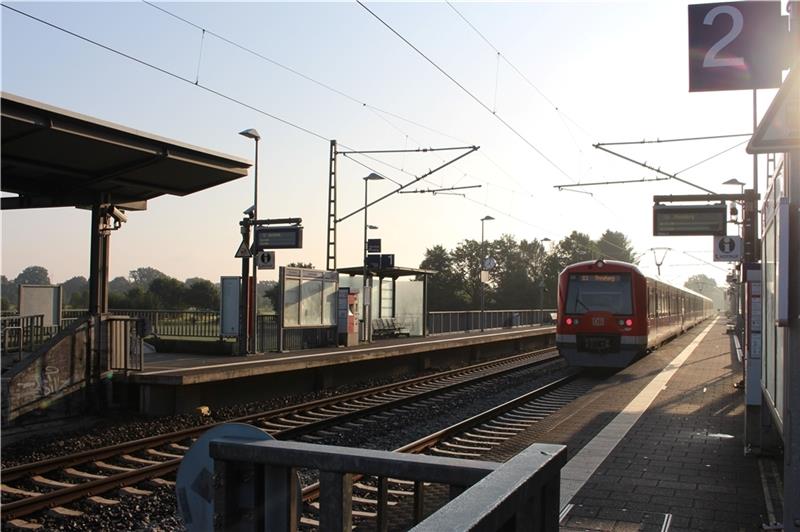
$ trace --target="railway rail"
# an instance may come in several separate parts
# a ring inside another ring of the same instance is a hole
[[[115,489],[122,488],[141,495],[148,492],[132,487],[146,480],[161,484],[170,484],[163,478],[177,470],[183,455],[194,439],[219,422],[27,464],[3,469],[0,490],[4,499],[0,510],[4,521],[8,522],[42,510],[61,506],[80,499],[88,498],[100,504],[114,504],[119,501],[99,496]],[[345,424],[381,411],[440,395],[459,388],[534,366],[545,365],[559,358],[552,347],[467,367],[277,409],[238,417],[224,422],[252,423],[279,439],[295,439],[314,432]]]
[[[425,454],[472,459],[484,459],[496,448],[562,408],[588,391],[596,383],[579,377],[578,373],[555,380],[539,388],[438,431],[395,449],[395,452]],[[356,477],[353,484],[353,519],[386,519],[386,507],[400,505],[409,501],[413,522],[420,522],[423,516],[422,492],[425,488],[424,484],[396,479],[386,479],[382,482],[374,478]],[[305,509],[300,522],[301,526],[312,529],[320,525],[314,515],[318,509],[319,483],[305,487],[302,493]],[[380,522],[376,524],[376,530],[385,530],[385,524]]]

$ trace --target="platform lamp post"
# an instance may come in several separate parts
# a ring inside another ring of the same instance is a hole
[[[736,322],[736,331],[741,334],[744,329],[744,321],[743,314],[745,307],[745,292],[742,288],[742,284],[737,284],[736,291],[737,289],[736,299],[737,303]],[[735,178],[733,178],[721,183],[724,185],[736,185],[740,187],[740,194],[744,195],[744,188],[746,184]],[[737,234],[742,235],[742,231],[741,222],[736,221],[735,223],[740,225],[737,229]],[[742,203],[742,214],[745,215],[745,210],[744,203]],[[742,279],[744,276],[744,269],[742,266],[741,271]]]
[[[368,202],[368,185],[369,181],[383,180],[385,177],[373,172],[364,177],[365,190],[364,197],[364,237],[363,260],[363,290],[364,326],[365,340],[367,343],[371,342],[371,301],[367,300],[371,298],[371,290],[367,294],[368,280],[367,282],[368,270],[367,262],[368,246],[368,237],[367,232],[369,228],[367,212]]]
[[[258,144],[261,138],[257,130],[251,128],[240,132],[239,135],[255,140],[254,187],[253,220],[253,242],[255,245],[256,239],[256,226],[258,217]],[[257,309],[258,305],[257,296],[257,266],[255,256],[252,259],[252,283],[253,283],[251,295],[252,299],[252,335],[249,340],[248,351],[254,354],[257,350]]]
[[[485,291],[483,273],[485,271],[485,263],[486,257],[484,235],[484,222],[494,220],[493,216],[487,215],[481,219],[481,253],[480,276],[479,280],[480,282],[480,329],[483,333],[485,325]]]
[[[539,284],[539,324],[542,325],[544,324],[543,311],[543,299],[545,288],[544,267],[541,273]],[[552,242],[547,236],[540,241],[545,249],[545,254],[548,255],[547,248]]]

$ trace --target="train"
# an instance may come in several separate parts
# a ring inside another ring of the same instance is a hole
[[[715,311],[711,299],[688,289],[676,287],[662,281],[646,277],[635,265],[619,261],[598,259],[576,263],[566,267],[559,275],[558,286],[556,345],[560,353],[571,366],[591,368],[624,368],[651,350],[713,315]]]

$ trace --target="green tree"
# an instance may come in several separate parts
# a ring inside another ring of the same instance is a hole
[[[473,240],[465,240],[458,245],[451,253],[454,274],[458,277],[461,285],[460,289],[464,294],[468,309],[477,309],[480,305],[480,276],[481,260],[484,255],[480,242]],[[486,254],[490,253],[491,246],[487,243],[485,248]],[[486,293],[491,300],[491,287],[487,287]]]
[[[725,290],[717,285],[716,281],[707,275],[701,274],[694,274],[683,285],[689,289],[712,299],[715,308],[720,309],[725,308]]]
[[[634,264],[638,264],[638,259],[633,248],[628,239],[623,233],[609,230],[606,230],[600,238],[596,242],[597,250],[600,258],[617,260]]]
[[[20,273],[13,282],[19,285],[25,284],[32,285],[49,285],[51,283],[47,269],[41,266],[29,266]]]
[[[131,271],[128,273],[133,284],[147,289],[152,281],[158,278],[167,277],[165,274],[154,268],[150,267],[141,267]]]
[[[454,270],[454,260],[451,254],[440,244],[426,250],[425,257],[420,265],[420,269],[434,270],[436,273],[428,277],[428,303],[430,310],[461,310],[467,308],[467,298],[464,290],[465,282]]]
[[[118,293],[123,294],[129,290],[132,286],[130,282],[126,277],[119,276],[109,281],[109,293]]]
[[[195,278],[186,281],[187,287],[185,291],[185,303],[191,307],[198,309],[210,309],[215,310],[219,308],[220,301],[219,291],[213,283],[207,280],[199,278]]]
[[[159,305],[155,308],[172,309],[182,309],[185,305],[187,289],[184,284],[174,278],[163,276],[157,277],[150,282],[149,288],[149,292],[154,295]]]
[[[69,307],[74,308],[83,309],[88,308],[89,290],[88,280],[82,276],[75,276],[62,283],[62,297]]]
[[[5,275],[1,275],[0,292],[5,301],[4,305],[8,306],[3,308],[3,310],[12,310],[17,308],[18,304],[18,288],[16,284],[8,279]]]

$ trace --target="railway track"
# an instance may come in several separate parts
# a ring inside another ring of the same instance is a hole
[[[469,418],[395,449],[395,452],[424,454],[471,459],[485,459],[496,448],[562,408],[591,389],[596,383],[582,379],[577,374],[558,379],[546,385]],[[379,486],[378,479],[359,477],[353,480],[353,520],[374,520],[380,516],[385,519],[386,507],[406,505],[414,523],[421,521],[423,508],[419,493],[426,487],[418,483],[397,479],[385,479],[385,486]],[[313,484],[303,489],[304,513],[300,524],[305,528],[314,529],[320,525],[314,514],[318,511],[319,484]],[[384,529],[382,523],[377,523],[376,530]],[[384,509],[379,511],[378,505],[384,505]],[[383,496],[377,496],[380,490]]]
[[[70,511],[61,506],[83,498],[99,504],[117,505],[118,501],[100,496],[117,488],[134,495],[147,495],[148,491],[132,487],[145,481],[161,485],[172,484],[164,479],[177,470],[183,455],[194,440],[218,422],[42,461],[3,469],[0,490],[4,499],[0,508],[4,522],[10,522],[50,507],[69,516]],[[305,403],[231,419],[224,421],[254,424],[279,439],[297,439],[314,432],[343,425],[385,410],[446,394],[450,391],[527,368],[553,362],[559,358],[551,348],[507,358]]]

